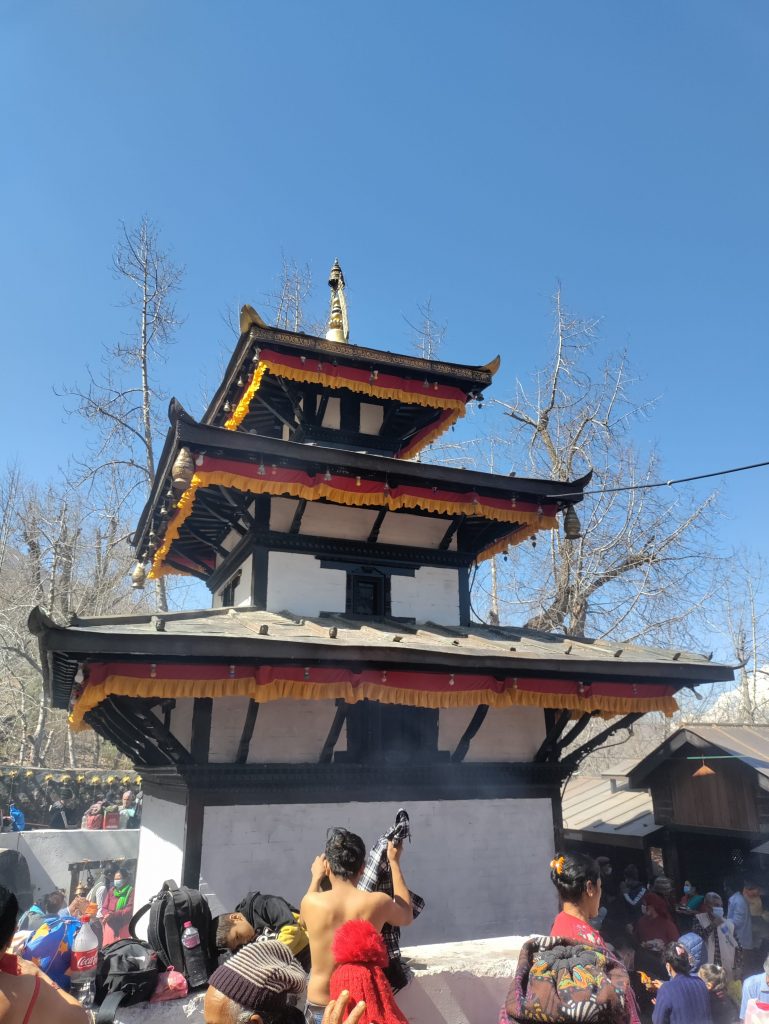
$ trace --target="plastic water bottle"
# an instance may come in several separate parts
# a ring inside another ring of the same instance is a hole
[[[184,925],[181,939],[184,953],[186,974],[191,988],[197,988],[207,983],[208,977],[205,957],[201,946],[199,930],[188,920]]]
[[[71,992],[85,1007],[93,1006],[95,994],[95,982],[99,949],[99,940],[90,924],[90,917],[86,915],[81,918],[82,924],[73,941],[70,966]]]

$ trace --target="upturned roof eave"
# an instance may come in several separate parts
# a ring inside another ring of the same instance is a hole
[[[494,374],[485,366],[479,366],[427,359],[416,356],[409,356],[347,343],[336,343],[316,336],[268,326],[252,326],[240,335],[223,377],[202,418],[202,423],[210,423],[219,410],[224,399],[240,373],[254,343],[270,343],[299,350],[308,350],[349,363],[363,363],[374,366],[392,366],[404,371],[410,369],[444,379],[473,390],[482,391],[490,385]]]
[[[58,625],[43,609],[37,608],[30,614],[29,628],[38,638],[43,663],[46,668],[46,686],[50,687],[49,659],[61,655],[79,659],[163,659],[279,662],[294,661],[372,664],[378,667],[396,666],[418,668],[423,671],[464,671],[499,673],[506,675],[553,675],[589,681],[614,680],[642,684],[663,682],[677,689],[732,679],[733,673],[729,667],[702,661],[628,661],[582,658],[566,655],[514,654],[503,640],[499,643],[507,652],[478,653],[477,649],[435,645],[407,646],[393,642],[350,642],[319,636],[294,639],[282,637],[179,632],[167,629],[157,631],[151,621],[159,616],[117,616],[110,620],[115,626],[109,630],[89,628],[87,619],[70,626]],[[125,626],[147,624],[147,632],[127,631]],[[98,622],[102,628],[109,622],[101,618]],[[208,613],[198,613],[204,619]]]
[[[592,476],[592,471],[574,481],[558,481],[506,476],[362,453],[295,442],[195,422],[176,400],[172,400],[169,407],[170,428],[159,461],[153,488],[139,518],[131,543],[138,549],[143,544],[150,514],[161,497],[179,447],[187,446],[194,450],[221,451],[236,459],[250,455],[289,459],[321,466],[342,465],[361,474],[386,475],[389,479],[406,478],[424,484],[427,469],[431,480],[457,487],[464,491],[478,489],[507,498],[524,493],[534,498],[568,499],[568,505],[582,501],[582,492]]]

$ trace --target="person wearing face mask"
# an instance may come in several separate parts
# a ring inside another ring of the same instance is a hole
[[[134,889],[123,869],[119,868],[115,872],[112,888],[107,891],[101,909],[101,917],[103,921],[103,944],[107,945],[120,939],[129,937],[129,924],[133,913]]]
[[[670,980],[663,983],[658,992],[652,1018],[654,1024],[712,1024],[709,993],[706,984],[699,977],[691,975],[691,968],[687,951],[680,943],[670,942],[663,951],[663,961]]]
[[[708,891],[704,898],[701,912],[696,915],[693,922],[693,930],[702,936],[707,948],[706,961],[723,967],[729,984],[741,977],[742,959],[743,951],[735,932],[734,923],[725,917],[722,899],[718,893]]]
[[[700,910],[704,899],[704,895],[698,893],[696,886],[688,880],[684,884],[682,890],[682,895],[676,908],[678,913],[687,915]]]

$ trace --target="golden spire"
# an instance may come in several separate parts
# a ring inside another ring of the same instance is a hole
[[[349,330],[346,300],[344,292],[345,288],[345,280],[339,263],[336,259],[329,275],[328,283],[331,289],[331,305],[326,336],[327,340],[343,343],[349,342]]]

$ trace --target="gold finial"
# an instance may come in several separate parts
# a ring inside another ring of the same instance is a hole
[[[345,280],[339,263],[336,259],[329,275],[328,283],[331,290],[331,306],[326,335],[327,340],[343,343],[349,342],[349,329],[345,293]]]

